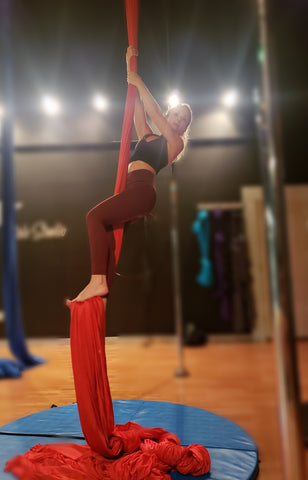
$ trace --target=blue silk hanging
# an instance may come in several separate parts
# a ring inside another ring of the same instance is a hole
[[[1,137],[2,197],[2,214],[3,224],[1,229],[2,237],[2,286],[6,331],[11,351],[18,360],[15,364],[12,360],[1,359],[0,378],[10,376],[19,377],[22,369],[42,362],[43,360],[30,354],[27,349],[22,321],[18,273],[18,262],[16,238],[16,220],[15,209],[13,147],[13,80],[10,38],[10,0],[0,0],[0,25],[3,66],[2,70],[5,100],[5,114],[2,122]]]
[[[199,244],[200,252],[200,271],[196,278],[198,284],[204,287],[211,286],[213,283],[213,269],[212,264],[209,257],[210,233],[210,229],[209,214],[206,210],[202,210],[197,213],[197,216],[192,226],[192,230],[195,234],[197,238]]]

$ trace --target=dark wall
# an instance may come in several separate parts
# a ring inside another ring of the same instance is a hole
[[[223,321],[220,314],[220,303],[215,297],[215,284],[211,287],[202,287],[195,281],[200,269],[200,250],[195,235],[191,229],[192,225],[197,213],[196,204],[206,202],[217,202],[240,201],[240,188],[244,185],[259,184],[259,174],[258,161],[254,144],[249,144],[241,146],[197,148],[188,151],[185,160],[177,166],[177,172],[179,188],[179,226],[181,246],[181,263],[183,298],[183,309],[185,322],[191,322],[207,332],[213,332],[232,331],[232,324],[226,325]],[[213,261],[213,252],[209,253]]]
[[[37,240],[19,240],[20,267],[24,317],[29,330],[29,335],[40,335],[61,334],[67,331],[68,323],[68,313],[63,299],[73,297],[89,278],[89,265],[88,244],[85,221],[86,212],[104,197],[111,195],[116,166],[116,152],[104,152],[104,155],[86,152],[76,153],[16,155],[16,198],[24,204],[18,215],[18,223],[31,225],[42,218],[49,226],[60,222],[68,229],[65,237]]]
[[[276,117],[276,127],[281,154],[284,162],[284,176],[287,183],[296,184],[307,183],[308,179],[308,145],[307,141],[308,103],[307,87],[308,79],[307,59],[308,39],[307,19],[308,13],[308,2],[300,0],[271,0],[268,5],[269,36],[271,59],[271,69],[273,89],[273,95]]]
[[[64,305],[64,298],[75,296],[88,280],[90,272],[88,242],[85,221],[86,212],[97,203],[112,193],[115,180],[118,153],[114,151],[96,152],[78,152],[17,154],[15,159],[16,175],[16,199],[19,205],[17,216],[20,283],[23,317],[27,336],[67,335],[69,327],[69,311]],[[173,301],[170,247],[170,224],[169,185],[172,169],[168,167],[157,175],[157,203],[151,218],[129,226],[125,234],[118,272],[122,275],[116,278],[109,301],[107,334],[149,332],[164,333],[173,332]],[[194,294],[196,287],[194,279],[198,265],[199,251],[190,228],[196,213],[196,203],[206,201],[233,201],[239,199],[241,185],[256,183],[258,179],[258,168],[253,144],[237,146],[188,147],[185,156],[176,166],[175,173],[178,183],[179,207],[179,225],[184,311],[190,312],[192,299],[200,324],[206,326],[206,308],[203,291],[196,301]],[[59,223],[67,229],[66,234],[61,237],[61,228],[54,228]],[[48,236],[55,232],[60,231],[58,238]]]

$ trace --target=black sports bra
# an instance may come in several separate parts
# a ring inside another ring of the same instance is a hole
[[[129,163],[139,160],[144,162],[151,166],[157,173],[164,167],[168,164],[168,155],[167,142],[166,138],[161,135],[159,136],[152,133],[145,135],[137,144],[133,153],[130,158]],[[155,140],[147,141],[146,140],[149,136],[156,136]]]

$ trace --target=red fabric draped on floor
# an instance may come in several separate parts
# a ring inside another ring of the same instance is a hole
[[[6,466],[6,471],[10,471],[22,480],[99,480],[103,478],[109,480],[170,480],[167,471],[176,470],[183,474],[202,475],[210,470],[210,457],[205,447],[198,445],[182,447],[177,436],[161,428],[146,428],[132,422],[122,425],[114,425],[113,409],[107,373],[105,350],[105,313],[103,301],[100,297],[95,297],[83,302],[72,302],[71,307],[71,351],[76,394],[80,421],[87,445],[67,444],[58,444],[36,445],[29,451],[10,460]]]

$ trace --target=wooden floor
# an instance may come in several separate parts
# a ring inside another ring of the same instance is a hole
[[[175,343],[172,338],[155,338],[109,339],[107,347],[108,369],[113,399],[138,399],[167,401],[199,407],[228,418],[243,427],[255,440],[259,448],[260,464],[259,480],[282,480],[282,474],[278,420],[278,402],[274,348],[272,343],[252,343],[248,342],[228,343],[209,342],[206,346],[185,348],[185,363],[190,375],[185,378],[175,378],[174,373],[177,363]],[[45,364],[25,372],[20,379],[1,380],[0,399],[0,426],[21,417],[48,408],[53,404],[60,406],[73,403],[75,400],[68,339],[49,339],[28,341],[31,352],[48,360]],[[308,402],[308,342],[301,341],[298,346],[302,401]],[[9,357],[5,341],[0,341],[0,357]],[[308,479],[308,457],[306,449],[305,458]]]

